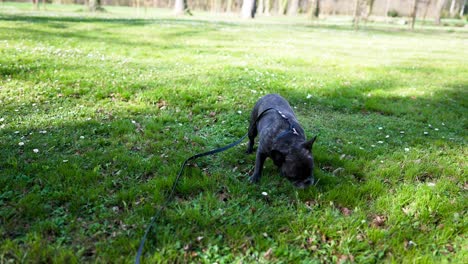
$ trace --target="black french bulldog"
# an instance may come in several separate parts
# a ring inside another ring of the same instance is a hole
[[[250,178],[250,182],[258,182],[261,176],[264,162],[267,157],[271,158],[276,166],[280,168],[281,174],[294,184],[297,188],[304,188],[314,183],[313,170],[314,166],[312,152],[312,146],[316,138],[306,141],[304,130],[300,126],[292,109],[288,102],[282,97],[276,94],[270,94],[261,98],[256,104],[252,111],[248,133],[249,141],[247,153],[253,153],[254,139],[258,133],[260,137],[256,156],[255,169],[253,174]]]

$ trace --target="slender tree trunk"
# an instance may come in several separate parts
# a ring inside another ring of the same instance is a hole
[[[226,11],[227,13],[231,13],[232,11],[232,0],[227,0],[227,4]]]
[[[187,0],[175,0],[174,9],[175,16],[176,15],[181,15],[185,14],[192,15],[191,12],[188,7]]]
[[[93,12],[101,10],[101,0],[89,0],[89,11]]]
[[[253,18],[255,17],[256,9],[256,0],[243,0],[242,8],[241,10],[241,14],[242,18]]]
[[[176,15],[183,15],[184,13],[184,0],[175,0],[174,9],[175,16]]]
[[[319,18],[320,12],[320,0],[313,0],[312,7],[311,6],[312,12],[312,16],[315,18]]]
[[[143,0],[144,13],[145,17],[147,14],[147,10],[149,5],[149,1],[148,3],[149,0]]]
[[[441,21],[441,17],[444,5],[445,5],[446,0],[439,0],[436,7],[435,22],[438,25],[440,25]]]
[[[426,3],[425,8],[423,15],[423,19],[422,23],[425,24],[425,22],[428,10],[429,10],[429,6],[431,5],[432,0],[428,0]]]
[[[390,10],[389,11],[390,7],[391,0],[387,0],[386,5],[385,13],[385,17],[388,17],[388,14]]]
[[[286,11],[287,3],[288,5],[288,0],[278,0],[278,14],[280,15],[284,15]]]
[[[44,10],[46,10],[46,0],[42,0],[43,11]]]
[[[457,0],[456,2],[456,0],[452,0],[451,3],[449,12],[450,16],[450,17],[454,17],[455,15],[455,11],[456,13],[455,9]]]
[[[221,0],[212,0],[212,4],[211,9],[212,12],[220,12],[221,10]]]
[[[299,0],[290,0],[288,9],[287,13],[289,16],[293,16],[297,15],[299,6]]]
[[[466,4],[466,0],[464,0],[462,5],[461,7],[460,14],[461,19],[462,18],[464,14]]]
[[[264,8],[264,4],[265,0],[257,0],[258,2],[257,14],[262,15],[263,13]]]
[[[360,0],[355,0],[353,19],[353,23],[355,30],[357,30],[359,26],[360,12]]]
[[[271,3],[270,1],[272,0],[264,0],[264,14],[269,16],[270,15]]]
[[[413,0],[413,3],[411,11],[411,30],[414,30],[414,26],[416,21],[417,8],[418,4],[418,0]]]
[[[34,9],[35,10],[39,10],[39,0],[32,0],[33,5]]]
[[[366,16],[365,20],[367,21],[371,14],[372,13],[375,1],[376,0],[368,0],[368,4]]]

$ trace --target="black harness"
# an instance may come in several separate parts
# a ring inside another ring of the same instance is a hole
[[[285,115],[280,111],[276,109],[275,109],[281,117],[285,119],[287,121],[289,125],[289,129],[285,131],[284,131],[276,137],[276,141],[277,140],[291,133],[299,136],[299,134],[296,129],[294,123]]]

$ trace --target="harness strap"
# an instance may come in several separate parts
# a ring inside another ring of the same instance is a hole
[[[288,123],[289,125],[289,129],[283,132],[279,135],[276,138],[276,140],[285,136],[290,133],[293,133],[295,135],[299,135],[299,134],[296,129],[293,122],[289,121],[291,120],[279,110],[275,109],[281,117],[285,119]]]

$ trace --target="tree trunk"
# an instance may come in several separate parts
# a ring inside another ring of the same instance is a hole
[[[43,11],[44,10],[46,10],[46,0],[42,0]]]
[[[243,0],[242,8],[241,10],[241,14],[242,18],[253,18],[255,17],[256,9],[256,0]]]
[[[257,14],[262,15],[263,13],[264,8],[264,4],[265,0],[258,0],[259,2],[257,10]]]
[[[435,24],[440,25],[441,21],[441,17],[444,5],[445,5],[446,0],[439,0],[436,7],[435,22]]]
[[[360,11],[360,0],[355,0],[353,19],[353,24],[355,29],[357,30],[359,25]]]
[[[272,0],[264,0],[264,14],[269,16],[270,14],[271,3],[270,1]]]
[[[284,15],[286,11],[287,3],[288,5],[288,0],[278,0],[278,14],[280,15]]]
[[[390,7],[391,0],[387,0],[386,5],[385,13],[385,17],[388,17],[388,14],[390,10],[389,11]]]
[[[291,0],[289,4],[289,5],[287,13],[289,16],[293,16],[297,15],[299,6],[299,0]]]
[[[102,6],[101,8],[101,0],[89,0],[89,11],[93,12],[101,10]]]
[[[39,0],[32,0],[33,6],[34,6],[34,10],[39,10]]]
[[[226,11],[227,13],[231,13],[232,9],[232,0],[227,0],[227,6]]]
[[[187,14],[192,15],[188,7],[187,0],[175,0],[174,9],[174,14],[177,15],[182,15],[186,13]]]
[[[466,4],[466,0],[464,0],[462,5],[461,8],[460,13],[460,17],[463,18],[464,13]]]
[[[211,3],[211,12],[220,12],[221,10],[221,0],[212,0]]]
[[[457,0],[456,2],[456,0],[452,0],[451,3],[449,12],[450,16],[450,17],[454,17],[455,15],[455,11],[456,13],[455,9]]]
[[[147,15],[147,11],[149,4],[149,0],[143,0],[144,13],[145,17]]]
[[[311,6],[312,16],[314,18],[319,18],[320,10],[320,0],[312,0]]]
[[[426,4],[423,16],[423,24],[425,19],[426,19],[427,13],[429,9],[429,7],[431,4],[432,0],[428,0],[426,3]]]
[[[416,19],[417,10],[418,0],[413,0],[413,3],[411,13],[411,30],[414,30],[414,27]]]
[[[368,5],[366,17],[365,19],[366,19],[367,21],[370,16],[373,10],[374,5],[375,1],[376,0],[368,0]]]

